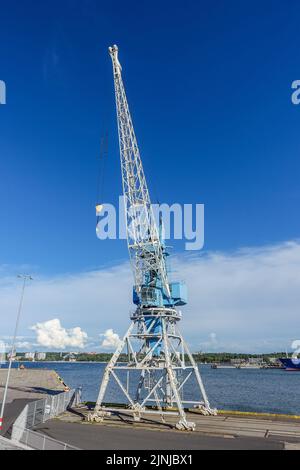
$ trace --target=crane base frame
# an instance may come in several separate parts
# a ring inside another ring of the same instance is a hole
[[[180,312],[173,308],[149,307],[143,308],[139,307],[131,317],[131,324],[105,369],[99,393],[94,412],[89,414],[89,421],[101,421],[112,412],[124,411],[124,408],[112,407],[106,408],[103,401],[110,380],[114,379],[119,388],[123,393],[127,401],[126,413],[132,413],[134,421],[139,421],[145,414],[159,414],[164,422],[167,415],[176,415],[180,418],[175,427],[182,430],[195,430],[195,424],[187,420],[184,404],[191,404],[198,409],[200,413],[207,415],[216,415],[217,411],[211,408],[206,393],[198,367],[181,334],[177,325],[181,317]],[[185,401],[182,396],[183,387],[194,375],[199,393],[199,401]],[[158,331],[153,331],[153,326],[158,318],[161,326]],[[120,355],[126,351],[127,363],[120,362]],[[135,386],[134,381],[130,379],[130,373],[134,373],[138,379]]]

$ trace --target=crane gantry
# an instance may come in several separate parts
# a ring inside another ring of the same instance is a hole
[[[159,413],[164,420],[165,415],[175,413],[170,409],[175,407],[180,419],[176,425],[178,429],[194,429],[194,423],[187,421],[184,405],[194,405],[205,414],[216,414],[215,410],[211,409],[198,368],[178,328],[178,323],[181,318],[181,312],[176,308],[186,304],[186,285],[181,282],[169,282],[166,259],[168,255],[162,236],[161,224],[157,226],[154,216],[145,176],[122,78],[122,69],[118,57],[118,47],[114,45],[108,49],[112,60],[119,140],[122,179],[125,208],[128,248],[134,276],[133,299],[136,308],[131,317],[131,324],[112,357],[105,370],[94,412],[89,419],[98,421],[117,409],[105,407],[104,398],[110,378],[114,379],[125,397],[128,410],[133,413],[134,419],[139,420],[145,413]],[[185,400],[183,396],[184,385],[193,380],[199,394],[199,400]],[[120,362],[120,355],[126,353],[127,362]]]

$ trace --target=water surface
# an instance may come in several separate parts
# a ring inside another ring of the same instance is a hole
[[[300,380],[300,373],[273,369],[213,369],[208,365],[200,365],[200,371],[211,405],[220,409],[277,413],[300,414],[299,388]],[[106,364],[100,363],[46,363],[36,362],[34,363],[24,363],[26,367],[54,369],[70,387],[82,387],[83,401],[95,401]],[[105,398],[105,401],[124,402],[122,394],[112,379],[110,388]],[[191,382],[186,388],[184,398],[191,400],[197,400],[195,383]]]

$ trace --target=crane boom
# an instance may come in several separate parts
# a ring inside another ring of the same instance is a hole
[[[140,297],[142,288],[145,283],[145,279],[151,273],[151,284],[160,282],[163,290],[163,294],[169,298],[171,296],[166,267],[164,249],[160,239],[158,228],[155,220],[137,141],[128,104],[121,73],[122,69],[118,57],[118,47],[114,44],[109,50],[113,66],[116,105],[120,153],[123,190],[125,206],[128,247],[134,275],[136,293]]]

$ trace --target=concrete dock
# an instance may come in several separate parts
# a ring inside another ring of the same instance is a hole
[[[46,394],[51,395],[61,393],[67,387],[54,370],[38,369],[12,369],[11,372],[10,381],[5,409],[3,424],[3,428],[0,434],[4,436],[6,435],[14,421],[26,405],[28,403],[35,400],[43,398]],[[3,394],[7,375],[7,369],[0,369],[0,403],[2,403]]]
[[[191,449],[271,449],[275,450],[292,449],[300,449],[300,420],[282,417],[263,417],[243,415],[225,414],[207,417],[193,412],[188,413],[188,420],[196,422],[196,428],[195,432],[187,431],[179,431],[172,428],[170,422],[164,424],[160,422],[157,415],[149,415],[146,421],[134,422],[126,410],[113,414],[101,423],[90,423],[86,421],[88,410],[84,408],[78,408],[67,412],[63,415],[38,427],[38,431],[51,437],[68,443],[82,449],[128,450],[137,449],[151,450],[160,449],[170,449],[174,450]]]
[[[40,369],[12,369],[11,371],[9,389],[9,395],[15,399],[18,398],[24,398],[28,397],[32,399],[36,399],[40,398],[45,394],[54,394],[63,391],[65,386],[66,386],[54,370]],[[1,401],[7,375],[7,369],[0,369],[0,399]]]

